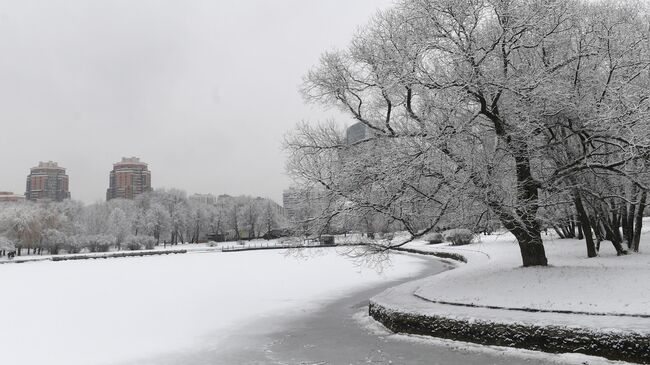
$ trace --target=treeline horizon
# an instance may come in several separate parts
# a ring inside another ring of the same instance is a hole
[[[258,238],[274,229],[287,226],[282,207],[270,199],[261,197],[220,195],[213,204],[189,198],[185,191],[177,189],[158,189],[137,196],[134,200],[118,199],[88,204],[70,198],[60,202],[54,201],[6,203],[0,204],[0,256],[13,251],[20,255],[26,250],[28,254],[57,254],[61,252],[74,253],[83,251],[96,252],[108,251],[112,249],[150,249],[159,244],[197,243],[207,241],[209,237],[234,240]]]

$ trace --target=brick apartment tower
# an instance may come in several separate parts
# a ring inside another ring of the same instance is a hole
[[[107,200],[118,198],[127,199],[133,199],[138,195],[151,190],[151,174],[146,163],[140,161],[139,158],[132,157],[130,158],[122,158],[121,162],[115,163],[109,177],[109,187],[106,194]]]
[[[70,198],[69,185],[69,179],[65,168],[59,166],[56,162],[49,161],[47,162],[39,162],[39,165],[30,169],[30,173],[27,177],[25,198],[32,201],[48,200],[55,201],[61,201]]]

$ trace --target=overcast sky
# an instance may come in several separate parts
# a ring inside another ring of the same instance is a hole
[[[346,46],[358,25],[364,24],[377,8],[388,6],[392,0],[167,0],[0,0],[0,189],[24,194],[26,174],[40,161],[53,160],[68,170],[72,197],[88,203],[104,199],[111,165],[125,156],[137,156],[150,165],[153,187],[176,187],[192,193],[241,194],[265,196],[280,201],[282,190],[290,184],[284,168],[285,155],[281,150],[282,136],[301,120],[316,121],[335,118],[346,124],[353,124],[335,111],[304,104],[297,90],[303,76],[325,50]]]

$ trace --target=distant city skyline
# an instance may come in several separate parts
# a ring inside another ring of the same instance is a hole
[[[34,167],[30,168],[25,191],[21,192],[5,191],[0,191],[0,202],[12,202],[28,200],[38,201],[43,200],[49,200],[60,201],[66,199],[73,199],[69,190],[69,177],[66,172],[66,168],[59,166],[58,162],[49,160],[45,162],[41,161]],[[109,200],[117,198],[131,199],[144,192],[155,190],[151,183],[151,172],[148,168],[148,164],[133,156],[134,157],[122,157],[120,162],[113,163],[113,169],[109,172],[108,186],[104,199]],[[280,205],[286,204],[288,191],[293,191],[296,187],[290,186],[282,190],[282,198],[278,200],[271,197],[264,197],[254,194],[230,194],[226,192],[194,192],[175,187],[169,188],[186,191],[188,199],[208,204],[216,204],[218,199],[222,197],[249,196],[258,198],[268,198]],[[50,174],[50,170],[55,172],[50,185],[56,185],[49,191],[44,191]],[[134,172],[137,176],[137,182],[132,181]],[[169,189],[165,187],[161,189]]]
[[[0,61],[0,117],[3,121],[0,137],[0,191],[25,192],[25,176],[36,161],[56,161],[67,169],[73,199],[91,203],[105,199],[108,169],[123,156],[139,156],[155,173],[154,188],[177,188],[192,193],[203,193],[263,196],[282,202],[282,191],[291,185],[285,173],[285,154],[280,150],[284,135],[302,120],[312,122],[334,119],[343,126],[354,122],[337,111],[304,104],[298,90],[304,74],[317,63],[322,52],[348,44],[357,27],[365,23],[377,8],[392,4],[390,0],[333,0],[314,2],[299,0],[228,2],[201,0],[189,2],[102,0],[90,2],[79,0],[24,1],[8,0],[0,8],[0,45],[5,55]]]
[[[61,201],[65,199],[73,199],[69,190],[69,177],[66,172],[66,168],[59,166],[58,162],[50,161],[45,162],[39,161],[38,165],[29,169],[26,188],[23,192],[5,191],[0,191],[0,202],[12,202],[28,200],[38,201],[45,200]],[[108,187],[105,191],[105,199],[109,200],[117,198],[132,199],[144,192],[155,190],[151,183],[151,173],[148,169],[148,164],[135,157],[122,157],[121,161],[114,163],[112,169],[109,174]],[[176,187],[169,188],[185,191],[189,199],[208,204],[216,204],[219,197],[238,196],[250,196],[260,198],[267,198],[276,201],[272,198],[258,196],[254,194],[230,194],[222,192],[192,192]],[[53,185],[48,191],[47,185]],[[278,204],[282,205],[282,200],[278,200]],[[51,180],[49,175],[53,175]]]

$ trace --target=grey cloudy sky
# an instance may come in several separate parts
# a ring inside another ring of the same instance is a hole
[[[297,90],[303,76],[325,50],[346,45],[358,25],[362,25],[380,7],[386,7],[390,0],[45,0],[0,0],[0,189],[23,194],[28,169],[43,160],[55,160],[68,169],[72,197],[88,203],[105,198],[109,169],[123,156],[138,156],[150,165],[154,187],[177,187],[190,192],[264,195],[278,200],[289,181],[284,172],[284,155],[280,148],[283,135],[301,120],[317,121],[332,118],[351,124],[335,111],[304,104]]]

